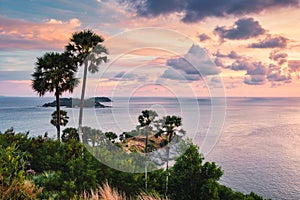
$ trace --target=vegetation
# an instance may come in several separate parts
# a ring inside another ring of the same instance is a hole
[[[107,62],[107,50],[101,45],[103,38],[89,30],[73,33],[64,53],[48,53],[37,59],[35,70],[33,74],[32,88],[42,97],[48,92],[53,92],[57,100],[45,106],[56,106],[56,110],[52,115],[51,123],[57,128],[57,140],[49,139],[47,135],[30,138],[27,133],[15,133],[12,128],[0,134],[0,199],[129,199],[162,199],[183,200],[187,199],[212,200],[226,199],[253,200],[262,200],[263,198],[253,193],[247,195],[234,191],[218,182],[223,173],[222,169],[213,162],[203,162],[204,158],[199,152],[198,147],[188,141],[181,140],[185,133],[181,128],[182,121],[180,116],[166,116],[156,121],[157,113],[146,109],[138,118],[139,125],[134,130],[118,135],[112,132],[106,132],[88,127],[82,127],[83,109],[85,103],[89,106],[104,106],[99,103],[100,99],[94,99],[84,100],[87,72],[96,73],[101,63]],[[80,65],[84,66],[79,118],[79,129],[73,128],[65,128],[61,137],[60,132],[60,126],[65,126],[68,122],[67,112],[59,108],[65,103],[72,108],[73,99],[59,99],[64,92],[72,92],[79,82],[74,76]],[[166,151],[166,169],[162,168],[158,169],[156,164],[148,154],[165,146]],[[174,167],[169,167],[170,153],[172,144],[183,147],[181,154],[175,159]]]
[[[108,54],[107,49],[100,44],[105,40],[101,37],[90,30],[82,30],[84,31],[74,33],[71,38],[69,44],[65,47],[67,52],[71,54],[75,63],[77,67],[81,66],[83,63],[84,67],[83,72],[82,87],[80,103],[79,122],[79,137],[81,142],[83,141],[82,134],[83,134],[82,129],[83,112],[85,92],[86,86],[87,75],[87,71],[94,73],[98,71],[98,67],[102,62],[107,62],[107,58],[106,54]]]
[[[56,123],[57,135],[57,139],[60,140],[60,104],[59,102],[61,94],[68,91],[71,93],[78,83],[77,79],[75,79],[75,74],[77,70],[76,66],[75,66],[73,61],[69,54],[65,53],[55,53],[47,53],[43,56],[38,58],[37,59],[35,70],[33,74],[32,73],[33,78],[32,85],[33,90],[37,92],[39,96],[44,96],[48,92],[52,93],[53,91],[56,98],[56,109],[57,119],[58,123]]]
[[[168,199],[223,199],[262,200],[263,198],[253,193],[247,195],[234,191],[218,182],[223,173],[222,169],[214,163],[207,162],[203,162],[204,158],[198,151],[198,147],[187,141],[182,141],[180,145],[186,148],[177,159],[173,167],[169,167],[168,171],[162,168],[154,171],[149,170],[146,177],[141,173],[129,173],[120,171],[112,168],[100,162],[91,153],[93,150],[102,155],[107,160],[116,161],[117,165],[121,165],[128,168],[128,163],[138,166],[140,160],[122,156],[120,158],[115,152],[117,150],[106,144],[111,144],[118,149],[122,148],[123,141],[115,141],[116,135],[111,132],[102,133],[104,132],[88,127],[83,127],[85,139],[89,145],[84,146],[80,143],[77,129],[73,128],[68,128],[63,131],[62,142],[41,136],[30,138],[27,133],[15,133],[12,128],[0,134],[0,158],[2,162],[0,164],[0,195],[8,199],[105,199],[110,195],[111,199],[163,199],[165,196],[166,177],[169,173],[169,186]],[[125,155],[138,154],[135,152],[124,152]],[[147,191],[145,194],[145,178],[147,178]],[[125,139],[125,143],[132,139],[136,136]],[[165,139],[167,137],[162,137],[160,141]],[[145,140],[141,141],[145,145]],[[146,146],[141,149],[143,151]]]
[[[82,143],[82,125],[83,109],[85,101],[84,99],[87,75],[88,70],[92,73],[98,72],[98,66],[102,63],[107,61],[107,51],[105,47],[99,44],[105,40],[100,36],[89,30],[82,30],[84,31],[74,33],[70,39],[70,41],[65,48],[65,52],[61,53],[45,53],[44,56],[37,58],[35,70],[33,74],[32,86],[33,90],[37,92],[39,96],[43,96],[48,92],[54,92],[56,99],[54,103],[56,107],[56,119],[52,120],[51,123],[56,125],[57,133],[57,139],[60,140],[60,130],[61,122],[60,118],[61,114],[60,109],[61,104],[60,101],[60,97],[65,91],[73,92],[73,89],[78,85],[79,81],[75,78],[75,74],[80,66],[84,63],[84,72],[82,84],[82,89],[80,102],[79,125],[79,138]],[[88,106],[102,107],[106,107],[96,99],[89,99],[87,102]],[[63,99],[67,102],[67,106],[72,107],[67,99]],[[53,103],[47,104],[45,106],[53,106]]]
[[[67,112],[63,110],[60,110],[60,116],[59,114],[60,124],[62,126],[66,126],[69,121],[68,122],[69,117],[67,116]],[[52,125],[56,127],[57,125],[57,120],[58,120],[57,118],[58,114],[57,116],[57,111],[54,111],[51,116],[52,116],[52,118],[50,122]]]

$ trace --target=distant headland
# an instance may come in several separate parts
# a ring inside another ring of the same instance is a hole
[[[84,102],[84,107],[90,107],[101,108],[112,107],[110,106],[103,105],[102,103],[99,102],[111,102],[113,101],[109,98],[107,97],[95,97],[87,99]],[[76,107],[80,107],[80,99],[74,98],[60,98],[60,106],[69,108]],[[45,107],[55,107],[56,105],[56,100],[55,101],[48,103],[46,103],[42,106]]]

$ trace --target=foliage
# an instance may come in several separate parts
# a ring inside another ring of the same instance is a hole
[[[0,157],[1,161],[0,165],[0,191],[2,196],[15,199],[72,199],[83,198],[83,194],[87,197],[97,196],[101,199],[101,190],[99,186],[107,184],[113,188],[117,188],[112,194],[116,191],[123,197],[142,199],[158,199],[163,197],[165,192],[166,179],[165,178],[168,173],[165,169],[161,169],[149,172],[147,176],[147,194],[156,194],[155,197],[140,194],[144,192],[145,178],[143,173],[129,173],[120,171],[103,164],[107,161],[112,162],[121,169],[124,168],[129,169],[132,165],[136,167],[132,172],[138,168],[141,161],[141,155],[137,153],[129,153],[123,152],[123,154],[116,153],[120,148],[111,143],[100,130],[85,127],[86,131],[90,131],[90,137],[99,136],[99,140],[93,144],[84,146],[78,142],[78,134],[76,129],[72,128],[68,128],[64,130],[65,135],[62,143],[56,140],[39,136],[40,137],[29,138],[27,133],[15,133],[11,128],[4,133],[0,133]],[[176,160],[174,166],[169,169],[170,174],[169,191],[170,198],[174,200],[179,199],[223,199],[262,200],[263,198],[253,193],[246,195],[242,193],[233,191],[229,188],[218,183],[218,181],[224,172],[214,163],[207,162],[203,163],[204,158],[198,151],[198,147],[187,142],[183,145],[189,147]],[[100,157],[100,163],[90,152]],[[143,171],[143,165],[141,165],[138,171]],[[104,146],[109,143],[112,146]],[[93,141],[88,138],[87,141]]]
[[[198,147],[190,143],[189,146],[183,154],[179,157],[171,170],[170,181],[170,189],[171,199],[183,199],[181,200],[190,199],[218,199],[217,182],[223,173],[220,167],[216,166],[215,163],[206,162],[203,166],[202,162],[204,158],[202,156],[198,151]]]
[[[69,53],[56,53],[52,52],[50,53],[45,53],[42,57],[38,57],[37,60],[34,73],[32,75],[33,78],[32,85],[33,90],[37,92],[39,96],[44,96],[47,92],[52,93],[53,91],[56,98],[56,118],[55,122],[57,130],[57,139],[60,140],[60,107],[59,98],[63,93],[69,91],[71,93],[78,83],[78,81],[75,77],[75,72],[76,74],[77,69]]]
[[[0,143],[0,161],[1,159],[0,166],[0,199],[36,199],[37,195],[42,192],[42,189],[38,188],[33,182],[25,179],[25,172],[26,158],[29,154],[27,152],[23,152],[19,150],[15,143],[12,143],[11,146],[6,146],[6,143]],[[6,132],[8,136],[12,135],[11,131],[10,133]],[[5,145],[6,147],[1,146]]]
[[[4,182],[5,177],[1,174],[0,175],[0,198],[1,200],[14,199],[30,200],[34,200],[37,199],[38,195],[42,192],[42,188],[38,188],[32,181],[27,180],[21,181],[16,178],[13,178],[10,182],[9,184],[5,184],[5,180]]]
[[[71,142],[71,140],[79,141],[79,139],[78,130],[74,128],[67,128],[63,130],[62,138],[62,142]]]
[[[73,33],[67,46],[65,47],[67,52],[68,52],[75,57],[74,58],[78,64],[78,65],[82,65],[84,61],[90,54],[93,50],[94,50],[96,54],[104,53],[107,54],[107,50],[101,45],[100,45],[104,40],[102,37],[94,33],[93,31],[89,30],[84,30],[82,31]],[[105,56],[100,59],[99,59],[93,63],[99,65],[102,61],[106,62],[107,57]],[[91,66],[91,71],[98,71],[93,67],[95,66]],[[93,49],[97,46],[102,47],[102,50],[101,48],[97,49]]]
[[[117,134],[116,134],[112,132],[107,132],[106,131],[105,136],[113,143],[116,141],[114,140],[118,138]]]
[[[69,117],[67,116],[67,112],[63,110],[60,110],[60,125],[62,126],[66,126],[69,121],[68,122]],[[52,118],[50,122],[50,123],[56,127],[57,125],[57,111],[54,111],[51,116],[52,116]]]
[[[104,133],[100,130],[94,129],[90,127],[82,127],[83,137],[83,143],[86,144],[91,144],[92,146],[93,147],[98,146],[106,142]]]
[[[84,101],[86,85],[87,75],[87,71],[94,73],[98,71],[98,66],[102,63],[107,62],[107,56],[108,52],[106,48],[100,44],[105,40],[103,38],[90,30],[84,30],[79,32],[75,32],[70,39],[70,41],[65,48],[66,50],[72,57],[73,62],[76,63],[77,68],[83,64],[84,64],[83,74],[82,87],[80,103],[79,120],[79,136],[81,143],[83,140],[83,132],[82,127],[83,113]]]

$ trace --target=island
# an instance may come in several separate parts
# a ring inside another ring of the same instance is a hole
[[[111,107],[112,106],[103,105],[102,103],[104,102],[112,102],[112,100],[110,98],[106,97],[94,97],[92,98],[86,99],[84,102],[84,107],[88,107],[103,108]],[[76,107],[80,107],[80,99],[74,98],[60,98],[60,106],[70,108]],[[44,107],[55,107],[56,105],[56,100],[52,101],[54,102],[46,103],[42,106]],[[99,102],[103,102],[101,103]]]

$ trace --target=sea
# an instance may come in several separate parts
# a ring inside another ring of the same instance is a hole
[[[221,183],[235,190],[245,193],[254,192],[266,198],[292,200],[300,199],[300,98],[243,98],[239,97],[225,98],[184,98],[162,97],[114,97],[111,102],[102,103],[110,107],[102,108],[85,108],[83,125],[106,131],[112,131],[118,134],[135,129],[138,124],[138,118],[142,110],[155,110],[160,118],[167,115],[174,115],[182,117],[183,123],[182,127],[187,133],[187,137],[200,147],[206,161],[215,162],[225,171],[219,183]],[[52,107],[42,107],[43,103],[53,102],[54,98],[22,97],[0,97],[0,131],[4,132],[11,127],[17,132],[29,132],[29,136],[34,137],[48,133],[49,137],[56,138],[56,128],[50,124],[51,115],[56,109]],[[66,127],[77,127],[79,108],[61,108],[68,112],[69,122]]]

